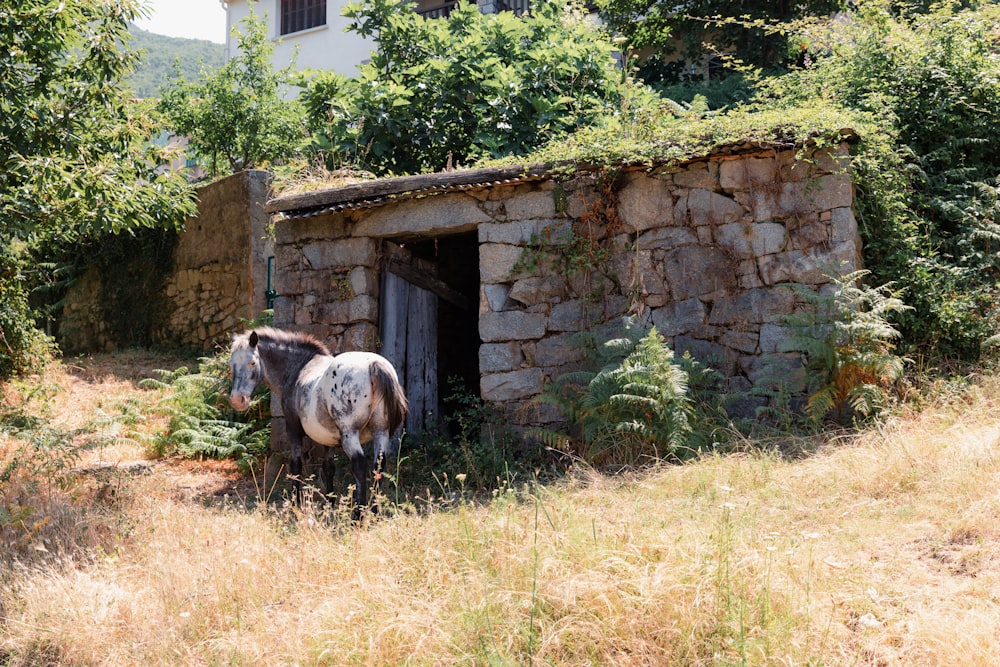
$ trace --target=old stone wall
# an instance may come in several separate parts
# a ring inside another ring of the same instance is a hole
[[[92,269],[85,273],[67,295],[57,335],[62,350],[69,352],[112,349],[127,345],[155,343],[209,350],[239,328],[239,320],[258,318],[266,306],[267,258],[273,255],[273,243],[267,229],[270,220],[263,210],[272,176],[264,171],[244,171],[198,189],[198,214],[187,221],[179,237],[151,252],[172,253],[170,257],[136,257],[137,267],[124,264],[103,271]],[[165,259],[171,266],[156,285],[139,287],[138,281],[151,279],[151,265]],[[125,331],[113,321],[130,319],[131,328]],[[140,308],[134,301],[143,298]],[[150,252],[148,244],[142,252]]]
[[[160,342],[206,350],[238,329],[240,320],[253,320],[266,309],[267,259],[273,255],[273,244],[267,229],[269,218],[263,211],[271,178],[268,172],[255,170],[238,173],[199,189],[198,215],[188,221],[174,253],[174,272],[167,279],[164,290],[169,306],[165,325],[159,332]]]
[[[400,242],[474,232],[478,235],[480,282],[478,347],[482,398],[507,408],[515,426],[540,425],[560,419],[536,400],[546,382],[580,365],[582,352],[573,339],[579,331],[600,331],[629,313],[655,324],[679,354],[687,350],[722,373],[731,391],[745,391],[762,379],[765,359],[782,359],[778,346],[789,336],[780,319],[797,308],[793,293],[782,285],[798,283],[822,289],[831,271],[841,275],[859,267],[860,247],[854,215],[847,143],[826,151],[765,150],[719,155],[673,168],[583,174],[564,182],[547,179],[467,190],[277,222],[276,245],[280,299],[275,304],[275,325],[314,333],[336,350],[377,349],[381,238]]]

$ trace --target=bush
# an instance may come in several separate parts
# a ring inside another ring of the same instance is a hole
[[[143,386],[172,389],[160,407],[170,418],[167,430],[157,438],[153,451],[160,456],[176,454],[184,457],[199,458],[234,459],[241,467],[248,468],[267,452],[270,439],[270,392],[262,385],[255,391],[249,409],[241,414],[229,406],[226,389],[229,374],[228,352],[211,357],[202,358],[197,372],[191,373],[186,367],[172,371],[158,371],[163,379],[149,379],[143,382]]]
[[[0,245],[0,302],[3,306],[0,310],[0,379],[6,379],[18,374],[39,370],[57,353],[54,341],[42,331],[35,327],[35,316],[30,306],[24,258],[9,245]]]
[[[794,333],[780,351],[799,351],[804,355],[808,396],[806,404],[807,415],[817,423],[829,416],[842,425],[857,417],[871,417],[885,406],[891,386],[903,377],[905,359],[894,354],[894,341],[900,334],[888,321],[889,315],[909,310],[892,290],[891,286],[870,287],[860,283],[869,272],[857,271],[840,278],[832,278],[837,288],[832,292],[815,291],[807,286],[792,284],[788,286],[810,307],[802,312],[784,317],[783,322]]]

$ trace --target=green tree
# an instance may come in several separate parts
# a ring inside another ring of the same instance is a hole
[[[647,81],[679,82],[692,77],[693,67],[699,72],[707,60],[717,54],[728,54],[750,66],[769,69],[795,63],[802,51],[802,42],[791,42],[792,33],[781,26],[809,17],[825,17],[847,5],[846,0],[809,0],[805,2],[750,0],[598,0],[599,13],[611,31],[623,38],[626,53],[643,55],[640,72]]]
[[[351,29],[378,41],[378,49],[354,79],[329,73],[312,73],[303,98],[318,147],[332,151],[333,161],[355,162],[379,174],[424,172],[489,157],[527,154],[531,149],[592,122],[611,111],[620,98],[622,76],[613,59],[613,46],[586,21],[581,12],[567,11],[562,3],[546,0],[533,3],[531,14],[519,17],[510,12],[484,16],[473,3],[461,2],[446,19],[425,19],[417,15],[410,0],[369,0],[349,5],[345,12],[352,20]]]
[[[67,244],[79,238],[143,227],[177,226],[194,207],[191,189],[181,177],[154,172],[163,161],[163,153],[149,142],[155,128],[149,108],[133,102],[119,82],[135,68],[136,54],[128,48],[128,25],[137,15],[138,3],[132,0],[25,0],[0,4],[0,152],[0,293],[5,294],[0,327],[0,377],[33,365],[42,335],[34,329],[26,292],[26,250],[56,243]]]
[[[188,82],[178,70],[176,79],[166,87],[159,107],[175,133],[189,138],[189,149],[199,158],[206,160],[210,173],[215,176],[282,163],[300,151],[306,134],[304,119],[298,102],[285,98],[290,92],[289,84],[293,65],[275,72],[271,65],[273,46],[267,35],[267,17],[258,17],[251,7],[250,15],[240,23],[242,30],[238,32],[238,55],[214,72],[203,70],[200,82]]]

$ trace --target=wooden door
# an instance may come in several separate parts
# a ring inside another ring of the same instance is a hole
[[[437,339],[438,296],[432,291],[415,284],[433,276],[435,270],[434,263],[412,257],[408,251],[398,245],[386,243],[386,263],[382,278],[380,305],[380,326],[381,354],[391,361],[399,375],[409,403],[409,412],[405,425],[405,431],[413,436],[434,429],[438,420]]]

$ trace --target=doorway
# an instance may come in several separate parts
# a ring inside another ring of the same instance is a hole
[[[479,396],[479,335],[478,331],[479,277],[479,251],[477,233],[464,234],[405,243],[384,242],[385,268],[383,272],[380,305],[380,326],[381,352],[396,368],[411,406],[405,427],[408,434],[439,433],[449,420],[453,401],[446,400],[458,393]]]

